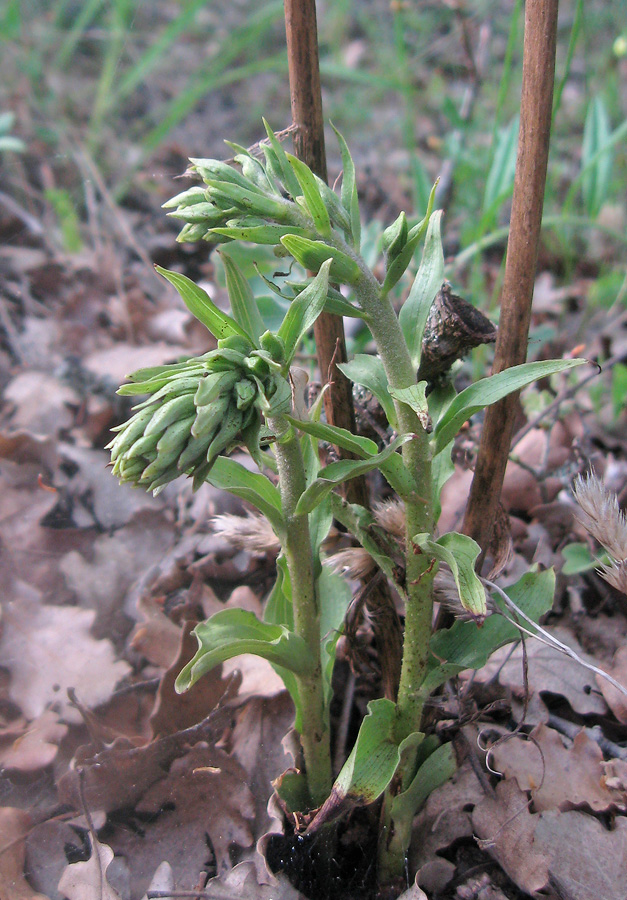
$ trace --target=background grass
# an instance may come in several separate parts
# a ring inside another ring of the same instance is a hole
[[[173,163],[186,155],[225,155],[223,137],[249,145],[261,136],[260,116],[266,114],[276,129],[289,125],[289,102],[281,1],[271,0],[260,7],[251,0],[158,2],[143,0],[6,0],[0,7],[0,112],[15,113],[13,131],[27,146],[21,163],[10,149],[1,154],[5,179],[21,203],[29,187],[40,187],[32,158],[44,156],[53,176],[42,195],[59,222],[61,239],[69,252],[81,247],[80,225],[86,222],[85,169],[76,159],[85,153],[97,169],[115,202],[154,209],[170,193]],[[336,0],[319,4],[319,32],[325,113],[344,133],[358,162],[367,209],[391,220],[402,206],[418,215],[424,208],[429,189],[448,159],[453,175],[445,210],[449,270],[478,304],[493,309],[501,278],[493,260],[502,257],[515,161],[522,51],[523,1],[432,4],[415,0]],[[621,1],[563,2],[560,14],[553,139],[545,208],[550,266],[563,278],[575,278],[585,259],[600,285],[594,301],[602,306],[615,301],[625,247],[625,186],[627,182],[627,57],[621,55]],[[481,41],[482,30],[488,46],[471,116],[463,116],[464,97],[475,79],[472,60]],[[339,170],[338,152],[331,137],[328,150],[333,174]]]

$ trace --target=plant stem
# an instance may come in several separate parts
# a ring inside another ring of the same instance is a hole
[[[309,527],[307,515],[295,515],[295,508],[306,486],[304,466],[299,442],[296,434],[284,418],[278,417],[267,420],[277,437],[274,448],[278,471],[283,513],[287,526],[283,548],[290,576],[295,632],[305,641],[317,663],[312,674],[304,677],[298,676],[298,682],[302,713],[302,728],[301,739],[310,798],[314,807],[321,806],[329,795],[332,785],[331,755],[329,730],[325,723],[321,654],[320,617],[317,598]]]
[[[402,451],[404,463],[415,478],[415,490],[404,497],[406,516],[406,599],[404,649],[396,712],[397,717],[396,738],[400,744],[409,735],[420,730],[423,708],[420,690],[427,669],[433,610],[432,584],[434,575],[431,560],[416,551],[411,539],[418,533],[434,533],[431,475],[431,455],[428,435],[412,409],[407,405],[395,401],[399,433],[415,433],[416,438],[404,445]],[[361,306],[370,317],[370,327],[391,388],[402,388],[416,383],[416,375],[398,319],[389,300],[381,297],[380,287],[372,275],[362,267],[363,276],[355,286]],[[414,778],[416,750],[405,754],[396,777],[384,796],[379,851],[379,876],[381,881],[387,882],[402,874],[411,830],[411,816],[394,816],[393,804],[396,793],[407,788]]]

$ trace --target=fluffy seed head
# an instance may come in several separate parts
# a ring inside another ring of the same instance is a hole
[[[627,520],[624,513],[619,509],[617,497],[613,492],[609,491],[601,481],[592,474],[585,478],[578,476],[573,491],[581,510],[578,517],[583,526],[607,551],[615,559],[621,561],[627,560]]]

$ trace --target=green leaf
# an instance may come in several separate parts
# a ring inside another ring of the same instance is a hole
[[[452,743],[447,743],[434,750],[419,768],[412,782],[408,788],[393,799],[391,817],[395,821],[412,819],[432,792],[437,788],[452,778],[457,769],[456,758]]]
[[[433,654],[430,658],[426,676],[420,688],[423,697],[428,697],[435,688],[465,669],[478,669],[486,663],[490,655],[500,647],[520,637],[520,631],[506,618],[498,613],[489,616],[480,628],[474,621],[463,622],[458,620],[450,629],[439,631],[431,638],[430,647]],[[528,572],[514,585],[507,588],[507,593],[520,609],[536,622],[552,607],[555,584],[555,572],[551,569],[540,572]],[[498,595],[493,598],[499,604]]]
[[[382,288],[382,295],[385,296],[400,279],[409,265],[416,249],[427,229],[430,221],[435,200],[436,182],[430,193],[425,217],[409,231],[405,246],[389,266],[386,275]]]
[[[329,270],[331,266],[330,260],[322,264],[317,276],[310,283],[292,302],[278,331],[278,335],[282,338],[285,344],[285,352],[286,366],[289,366],[304,336],[311,328],[324,308],[327,299]]]
[[[341,191],[341,200],[343,205],[350,217],[353,247],[359,252],[361,240],[361,227],[358,196],[356,181],[355,167],[347,143],[335,126],[331,123],[339,144],[343,168]]]
[[[228,292],[233,315],[238,323],[253,340],[254,346],[259,347],[259,338],[266,328],[258,309],[256,301],[248,280],[234,260],[224,251],[219,254],[225,270],[227,292]]]
[[[235,334],[253,340],[235,320],[220,310],[211,300],[206,292],[185,276],[179,273],[155,266],[156,271],[163,276],[175,287],[189,311],[218,339],[225,338]]]
[[[438,210],[430,216],[421,263],[408,296],[399,313],[399,322],[409,349],[412,363],[417,371],[420,361],[423,334],[429,311],[437,293],[441,287],[444,279],[444,261],[440,229],[442,211]]]
[[[446,380],[444,383],[435,385],[431,391],[428,398],[428,409],[431,420],[434,426],[438,423],[443,414],[457,396],[457,393],[451,380]]]
[[[238,462],[230,458],[220,456],[215,462],[206,480],[215,487],[226,491],[252,504],[267,518],[276,534],[280,537],[286,533],[286,524],[282,514],[281,499],[279,491],[266,476],[260,473],[251,472]]]
[[[321,659],[324,697],[325,701],[325,716],[328,726],[330,706],[333,696],[332,679],[336,655],[337,641],[342,633],[345,616],[352,599],[352,591],[346,579],[330,571],[326,566],[322,566],[316,581],[316,590],[320,615]]]
[[[327,239],[331,234],[331,225],[329,215],[323,200],[313,172],[304,162],[290,154],[285,155],[295,174],[303,193],[306,205],[312,217],[317,232]]]
[[[493,160],[486,181],[482,210],[484,214],[495,216],[499,206],[512,190],[514,179],[518,142],[519,117],[515,116],[506,128],[502,129],[496,139]]]
[[[279,167],[281,180],[284,186],[292,198],[296,198],[300,193],[300,186],[293,169],[290,165],[285,151],[267,121],[262,119],[274,155]]]
[[[314,175],[320,193],[329,215],[331,222],[340,228],[345,234],[349,240],[352,240],[351,223],[349,215],[342,204],[341,200],[332,188],[324,181],[316,175]]]
[[[397,448],[415,436],[412,435],[398,436],[387,448],[369,459],[363,460],[343,460],[332,463],[321,470],[317,479],[304,491],[299,500],[296,509],[296,514],[305,514],[314,509],[333,489],[337,485],[374,469],[378,468],[394,489],[399,491],[399,463],[406,471],[400,472],[401,482],[401,490],[406,491],[407,485],[404,475],[411,477],[403,465],[401,458],[396,453]],[[391,462],[396,455],[396,463]]]
[[[451,443],[447,449],[436,455],[432,461],[432,495],[434,522],[438,523],[441,513],[441,500],[440,500],[442,489],[448,480],[455,471],[455,466],[452,460],[453,445]]]
[[[428,534],[418,534],[411,539],[428,555],[447,564],[453,574],[462,606],[478,621],[483,621],[487,612],[484,586],[475,571],[475,563],[481,552],[479,545],[467,535],[451,532],[439,537],[434,543]]]
[[[582,192],[587,214],[592,218],[596,217],[608,197],[613,165],[612,143],[610,143],[611,129],[609,118],[604,102],[600,96],[594,96],[588,107],[584,129],[581,158],[582,170]]]
[[[286,235],[281,239],[281,243],[296,260],[307,269],[317,272],[325,261],[331,259],[332,263],[329,275],[331,280],[349,284],[356,282],[360,275],[359,267],[355,261],[341,251],[334,248],[321,241],[314,241],[295,235]]]
[[[337,366],[351,381],[364,387],[376,397],[384,411],[389,424],[393,429],[397,428],[396,414],[383,363],[378,356],[358,354],[350,361]]]
[[[329,798],[322,807],[308,830],[312,834],[323,825],[335,820],[357,806],[372,804],[382,794],[390,783],[399,765],[401,750],[394,737],[394,728],[396,723],[395,704],[388,699],[379,699],[368,702],[368,712],[361,724],[355,744],[336,780]],[[416,747],[424,737],[421,733],[415,733],[403,742],[402,749],[407,750],[410,744]]]
[[[513,367],[480,380],[462,391],[448,407],[436,424],[432,440],[434,444],[434,454],[439,453],[454,439],[461,427],[470,417],[489,405],[541,378],[588,363],[584,358],[570,360],[553,360],[528,363]]]
[[[294,226],[266,224],[252,226],[238,225],[208,229],[210,233],[237,240],[263,245],[278,245],[282,237],[288,234],[305,236],[307,233],[306,229]]]
[[[200,648],[193,658],[183,669],[176,680],[175,691],[182,693],[194,685],[201,677],[220,663],[237,656],[248,653],[259,656],[298,675],[311,675],[315,669],[315,661],[303,639],[283,626],[261,622],[252,612],[240,609],[226,609],[217,613],[204,623],[199,624],[194,630]]]
[[[356,435],[346,429],[336,426],[332,426],[316,421],[296,419],[288,415],[286,417],[295,428],[318,439],[332,444],[350,452],[363,459],[367,459],[376,455],[378,451],[377,444],[368,438]]]
[[[266,601],[264,612],[264,621],[270,624],[283,626],[292,631],[294,630],[294,621],[290,578],[285,557],[282,553],[277,560],[277,577],[274,585]],[[279,665],[271,663],[272,667],[282,680],[292,699],[295,707],[295,728],[297,732],[302,732],[302,706],[297,678],[293,672]]]
[[[561,553],[565,561],[561,571],[565,575],[573,575],[583,573],[602,566],[611,564],[611,560],[607,554],[603,554],[598,557],[593,557],[587,544],[581,543],[571,543],[562,548]]]
[[[241,172],[224,162],[214,159],[189,158],[193,168],[201,177],[204,181],[219,181],[234,184],[248,191],[252,190],[261,194],[265,193],[259,187],[244,176]]]
[[[422,381],[406,388],[396,389],[390,388],[390,394],[397,400],[409,406],[416,414],[424,429],[428,431],[432,429],[426,393],[427,381]]]
[[[249,215],[270,218],[282,223],[293,224],[294,208],[286,201],[278,197],[274,198],[258,192],[252,185],[248,188],[244,188],[232,182],[210,179],[205,179],[208,189],[208,196],[217,206],[224,205],[227,209],[233,206]]]

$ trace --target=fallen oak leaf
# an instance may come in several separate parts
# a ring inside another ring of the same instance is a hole
[[[120,895],[111,886],[106,877],[106,872],[115,855],[108,845],[100,843],[91,833],[89,837],[91,849],[91,855],[88,860],[68,865],[62,875],[58,885],[58,890],[64,894],[69,900],[121,900]]]
[[[26,811],[9,807],[1,807],[0,812],[0,900],[49,900],[46,896],[33,890],[27,882],[24,876],[25,842],[31,826],[31,819]]]
[[[231,716],[229,709],[221,708],[213,709],[203,721],[187,729],[154,740],[144,746],[136,747],[126,738],[119,738],[111,745],[95,753],[90,745],[80,747],[73,762],[74,767],[59,778],[58,787],[60,801],[78,809],[86,808],[108,812],[127,806],[133,806],[152,785],[164,778],[173,760],[185,754],[191,745],[200,742],[215,743],[220,737]],[[77,764],[82,771],[79,775]]]
[[[494,767],[509,779],[515,778],[521,790],[531,790],[535,812],[553,809],[564,811],[585,806],[596,812],[606,811],[623,803],[623,799],[618,792],[614,794],[610,791],[603,778],[603,754],[597,743],[593,741],[582,731],[575,737],[571,748],[567,748],[556,731],[541,724],[532,731],[527,740],[517,736],[494,747],[491,754]]]
[[[0,764],[4,769],[26,772],[32,772],[44,768],[53,762],[58,752],[58,745],[67,733],[68,729],[66,725],[60,722],[58,717],[52,710],[47,710],[38,718],[23,728],[10,745],[0,750]]]
[[[595,897],[604,900],[624,900],[627,895],[627,818],[618,816],[613,830],[606,829],[595,817],[576,811],[561,813],[551,811],[539,814],[534,837],[534,846],[541,855],[551,857],[549,868],[551,882],[562,900],[590,900]]]
[[[90,630],[96,615],[95,611],[66,606],[54,606],[41,603],[39,595],[35,590],[24,585],[15,601],[4,609],[3,630],[0,640],[0,655],[4,664],[11,672],[10,696],[28,718],[36,719],[48,708],[55,708],[64,720],[70,723],[80,723],[80,715],[67,698],[67,688],[80,686],[83,702],[88,706],[96,706],[109,698],[116,684],[130,672],[130,666],[122,660],[116,659],[114,648],[109,640],[97,640],[91,636]],[[69,635],[71,639],[71,646],[65,646]]]
[[[534,842],[534,834],[539,815],[530,814],[527,795],[519,789],[516,779],[502,781],[496,787],[495,797],[487,797],[475,807],[472,817],[473,826],[482,846],[497,860],[511,879],[524,891],[531,894],[546,887],[549,880],[549,864],[552,856],[537,849]]]
[[[627,722],[627,697],[614,686],[605,679],[597,675],[596,680],[605,700],[620,723],[626,726]],[[623,646],[618,648],[614,656],[611,668],[609,666],[606,672],[610,675],[617,681],[623,685],[627,685],[627,647]]]

